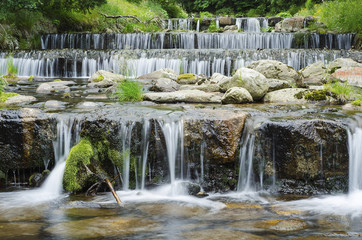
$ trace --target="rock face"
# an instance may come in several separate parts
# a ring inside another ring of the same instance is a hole
[[[161,78],[168,78],[176,81],[177,79],[177,75],[178,75],[174,70],[166,68],[162,69],[160,69],[151,73],[143,75],[137,78],[142,79],[151,79],[153,80]]]
[[[303,68],[300,72],[304,79],[304,83],[310,85],[321,85],[323,84],[323,80],[325,79],[327,74],[326,69],[323,62],[322,61],[318,61],[318,62],[312,64],[307,66],[308,67]]]
[[[109,72],[103,70],[99,70],[91,76],[88,80],[89,84],[88,83],[88,87],[97,88],[105,88],[113,86],[122,81],[126,78],[122,75]]]
[[[282,21],[278,22],[275,26],[275,31],[278,32],[295,32],[299,31],[304,28],[304,23],[305,17],[294,17],[290,18],[287,18]]]
[[[159,78],[161,79],[154,80],[153,83],[152,87],[150,89],[151,91],[160,92],[172,92],[176,91],[180,89],[180,85],[175,81],[167,78]]]
[[[298,86],[303,86],[303,80],[301,76],[296,70],[289,66],[281,62],[273,60],[260,60],[252,63],[248,66],[247,67],[249,68],[257,71],[264,75],[267,78],[277,79],[281,80],[285,80],[292,84],[294,84]]]
[[[240,87],[244,88],[250,93],[254,100],[259,100],[267,93],[269,86],[268,86],[266,78],[260,73],[254,70],[246,68],[239,68],[233,76],[232,79],[225,79],[221,82],[219,84],[221,91],[226,91],[230,88],[235,87]]]
[[[270,122],[264,123],[257,129],[255,143],[263,147],[256,147],[256,151],[255,156],[257,163],[254,167],[256,169],[262,165],[265,169],[265,179],[273,175],[273,167],[274,165],[277,178],[284,182],[280,191],[286,193],[309,194],[314,194],[320,191],[324,192],[348,190],[348,159],[347,136],[347,132],[344,126],[338,122],[326,120],[298,120],[294,121]],[[273,161],[273,154],[269,154],[274,152],[274,164]],[[300,186],[297,184],[303,182]]]
[[[283,89],[267,93],[263,98],[263,102],[272,103],[303,103],[307,101],[304,98],[304,93],[308,91],[307,89],[295,88],[286,88],[288,89]]]
[[[179,102],[196,103],[221,103],[221,99],[222,95],[219,93],[207,93],[202,91],[196,90],[180,90],[182,91],[178,91],[169,93],[166,92],[162,93],[145,93],[143,99],[146,100],[161,103],[175,103]]]
[[[222,98],[222,100],[221,100],[223,104],[240,104],[244,103],[253,102],[253,99],[249,92],[244,88],[238,87],[233,87],[226,91],[226,92]]]

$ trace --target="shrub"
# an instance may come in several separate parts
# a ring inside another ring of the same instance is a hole
[[[114,95],[119,98],[119,101],[132,101],[130,102],[142,101],[143,97],[143,88],[141,84],[138,81],[126,80],[124,81],[123,81],[117,85],[115,94]]]
[[[280,17],[287,18],[288,17],[292,17],[292,15],[288,12],[280,12],[275,16]]]
[[[18,70],[17,68],[14,64],[13,61],[13,57],[11,56],[10,55],[7,59],[7,72],[8,76],[12,77],[16,76],[17,72],[18,74]]]
[[[333,94],[334,94],[338,101],[339,101],[342,103],[343,103],[347,102],[350,97],[351,97],[353,92],[353,88],[346,82],[347,83],[342,83],[338,82],[338,81],[333,83],[329,80],[324,86],[324,89],[329,92]]]
[[[218,32],[219,30],[220,29],[216,26],[216,22],[214,20],[212,21],[211,22],[208,28],[209,33],[210,32]]]

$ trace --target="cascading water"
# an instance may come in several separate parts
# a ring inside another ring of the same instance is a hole
[[[131,154],[130,149],[131,149],[132,131],[135,123],[133,122],[130,122],[126,123],[121,123],[120,131],[120,135],[122,140],[122,151],[123,169],[123,173],[122,177],[123,183],[123,190],[129,190],[130,169],[130,163],[131,157],[130,159]]]
[[[353,133],[349,131],[348,130],[349,150],[349,192],[352,193],[361,191],[362,193],[362,178],[361,174],[362,170],[362,148],[361,150],[362,142],[362,126],[358,126],[360,127],[356,127]]]
[[[141,185],[141,189],[144,190],[145,186],[146,171],[148,156],[149,141],[150,129],[150,124],[149,120],[144,120],[144,122],[142,134],[142,174]]]

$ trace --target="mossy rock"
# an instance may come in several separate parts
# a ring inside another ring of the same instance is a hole
[[[305,97],[306,100],[313,101],[322,101],[327,100],[327,91],[325,90],[312,90],[314,91],[307,92],[304,97]]]
[[[361,106],[362,106],[362,100],[360,99],[358,99],[350,103],[354,106],[358,106],[356,107]]]
[[[56,79],[52,82],[59,82],[63,80],[60,79]]]
[[[98,77],[93,80],[93,82],[100,82],[104,80],[104,76],[103,75],[99,75]]]
[[[4,102],[8,100],[9,97],[11,97],[19,95],[20,94],[9,92],[2,92],[4,93],[0,93],[0,102]]]
[[[66,161],[66,165],[63,180],[63,185],[66,190],[73,193],[78,192],[83,188],[86,181],[87,177],[86,171],[82,171],[86,165],[90,164],[91,159],[93,156],[93,150],[90,141],[86,139],[82,139],[77,145],[72,148]]]
[[[196,75],[191,73],[185,73],[187,74],[182,74],[178,76],[177,81],[178,83],[185,84],[192,84],[196,83],[197,79]]]

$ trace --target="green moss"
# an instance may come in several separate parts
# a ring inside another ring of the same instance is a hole
[[[353,105],[356,106],[361,106],[362,104],[362,100],[360,99],[358,99],[350,103]]]
[[[191,73],[185,73],[187,74],[182,74],[178,76],[177,80],[178,82],[181,81],[192,81],[196,79],[196,75]]]
[[[80,173],[80,168],[84,165],[90,164],[90,161],[93,156],[93,151],[91,143],[86,139],[82,139],[77,145],[72,148],[66,161],[66,165],[63,180],[63,185],[66,190],[70,192],[76,192],[82,189],[82,186],[85,180],[85,176]]]
[[[305,97],[306,100],[315,101],[322,101],[327,99],[327,91],[325,90],[312,90],[314,91],[310,91],[306,93],[304,97]]]
[[[100,82],[104,80],[104,76],[103,75],[99,75],[96,79],[92,80],[95,82]]]
[[[8,100],[9,97],[17,96],[18,95],[17,93],[7,92],[6,93],[4,92],[2,93],[0,93],[0,102],[4,102]]]
[[[28,79],[29,82],[33,82],[34,78],[33,74],[32,76],[31,74]]]
[[[56,79],[52,82],[56,82],[63,81],[61,79]]]
[[[306,93],[303,91],[302,91],[298,93],[293,96],[298,99],[302,99],[305,95]]]

